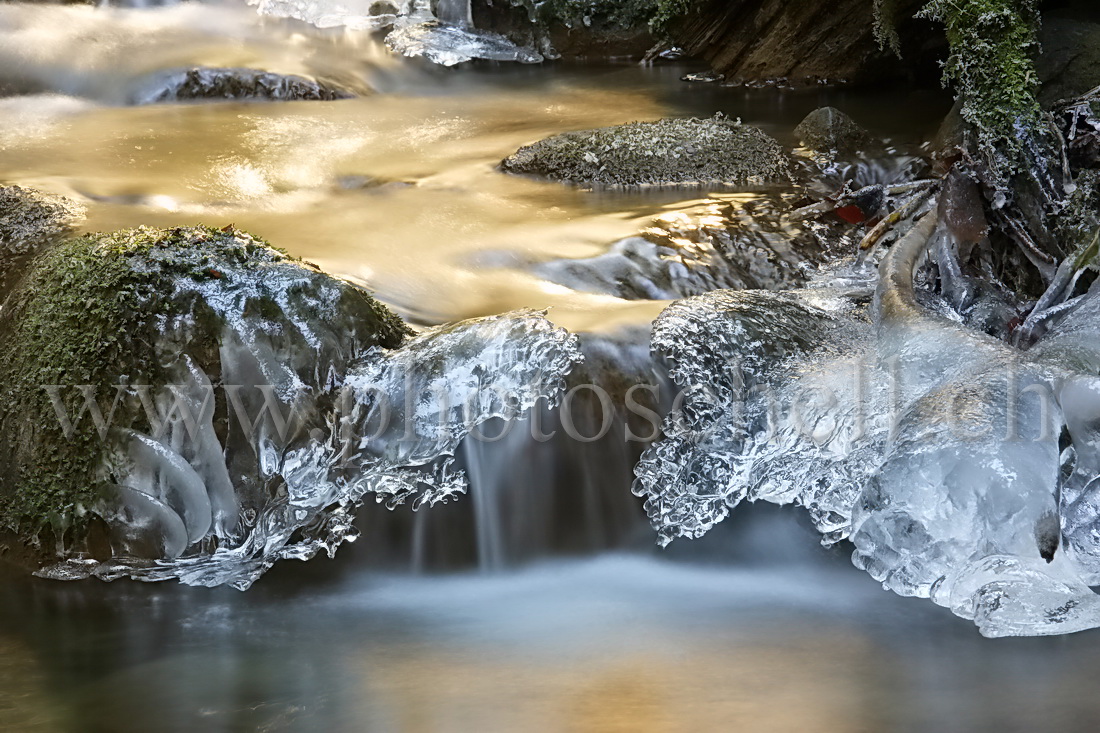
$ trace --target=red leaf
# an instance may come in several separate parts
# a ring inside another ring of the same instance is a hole
[[[835,210],[836,215],[848,223],[855,224],[863,223],[868,218],[860,207],[856,205],[849,205]]]

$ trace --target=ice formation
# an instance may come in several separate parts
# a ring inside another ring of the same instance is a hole
[[[855,563],[896,593],[928,598],[975,622],[987,636],[1059,634],[1100,626],[1100,599],[1088,588],[1098,575],[1100,502],[1097,498],[1100,350],[1095,345],[1100,322],[1100,293],[1095,290],[1027,353],[964,326],[946,305],[939,307],[914,287],[914,272],[945,230],[935,215],[927,215],[883,259],[871,312],[862,307],[868,292],[821,287],[778,293],[719,291],[672,304],[654,325],[653,349],[672,363],[671,375],[685,397],[664,423],[666,437],[650,448],[636,468],[635,492],[646,499],[646,509],[663,545],[678,537],[700,537],[745,498],[806,506],[826,542],[850,539]]]
[[[450,66],[476,59],[530,63],[541,63],[543,56],[532,49],[518,46],[503,36],[472,27],[469,0],[438,0],[433,11],[431,0],[344,0],[337,2],[326,0],[248,0],[261,14],[292,18],[310,23],[320,28],[343,27],[353,30],[387,31],[386,44],[394,52],[410,57],[421,57],[435,64]]]
[[[465,474],[453,465],[455,451],[469,431],[491,419],[517,419],[542,398],[552,404],[559,397],[565,376],[580,357],[573,337],[550,324],[540,313],[521,312],[460,323],[427,331],[394,351],[378,348],[351,368],[342,384],[318,395],[285,378],[281,394],[246,388],[238,393],[246,415],[261,414],[265,403],[273,408],[248,436],[238,426],[223,448],[211,422],[214,406],[206,376],[190,361],[188,377],[174,391],[194,419],[189,427],[180,410],[166,405],[172,420],[161,437],[129,432],[113,472],[121,477],[114,496],[93,509],[110,524],[113,542],[131,552],[104,563],[74,559],[45,571],[50,577],[129,577],[145,580],[179,579],[187,584],[247,587],[280,558],[308,559],[323,550],[332,555],[340,543],[354,539],[353,510],[370,493],[393,508],[411,497],[414,507],[444,501],[467,490]],[[223,379],[249,375],[257,385],[282,376],[282,364],[268,353],[259,358],[241,343],[222,348]],[[234,486],[227,470],[257,461],[254,479]],[[273,413],[289,414],[302,422],[282,431]]]
[[[57,537],[64,562],[41,571],[46,577],[131,577],[147,580],[178,578],[187,584],[248,586],[279,558],[307,558],[355,537],[351,511],[370,493],[393,507],[409,499],[414,507],[444,501],[467,490],[466,478],[453,457],[465,435],[488,420],[516,420],[541,400],[553,405],[580,355],[575,338],[535,311],[522,311],[441,326],[408,339],[406,326],[359,289],[290,258],[240,231],[197,228],[168,230],[139,229],[67,243],[58,257],[78,253],[121,261],[153,299],[129,302],[130,330],[151,339],[108,359],[107,378],[120,379],[114,407],[91,419],[64,419],[70,430],[99,431],[104,453],[94,459],[92,483],[105,489],[85,493],[69,507],[90,526],[85,538]],[[33,460],[37,421],[9,411],[6,418]],[[163,386],[137,384],[110,374],[138,374],[143,360],[156,361],[165,372]],[[31,288],[13,314],[35,317],[34,306],[51,297]],[[10,452],[12,476],[21,476],[27,452]],[[49,285],[56,271],[45,262],[32,274]],[[51,394],[58,417],[65,417],[66,404],[57,386]],[[86,385],[84,409],[96,402],[94,385]],[[106,559],[93,527],[106,534]],[[78,352],[94,359],[95,350]]]
[[[603,293],[626,299],[671,299],[689,297],[722,288],[777,290],[801,286],[829,254],[852,248],[854,242],[846,241],[840,227],[816,221],[787,222],[780,215],[789,210],[796,199],[790,194],[719,195],[699,207],[662,216],[640,234],[614,243],[607,252],[586,259],[562,259],[539,263],[532,268],[539,276],[579,291]]]
[[[518,46],[499,34],[432,20],[427,20],[416,23],[400,24],[385,38],[386,45],[393,51],[407,57],[421,57],[433,63],[444,66],[452,66],[476,59],[532,64],[543,62],[543,56],[530,48]]]

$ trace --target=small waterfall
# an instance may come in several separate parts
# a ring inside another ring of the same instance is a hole
[[[468,27],[472,25],[472,13],[470,0],[434,0],[434,14],[439,21],[461,27]]]
[[[504,566],[505,559],[504,530],[504,519],[502,515],[502,483],[490,472],[492,459],[485,442],[478,440],[467,440],[462,448],[470,482],[475,521],[477,556],[479,567],[483,570],[497,570]]]
[[[393,513],[367,506],[358,523],[363,535],[353,552],[366,552],[370,564],[420,573],[476,566],[484,572],[498,571],[547,556],[589,553],[612,549],[650,549],[654,542],[639,501],[630,492],[634,465],[655,436],[655,429],[675,394],[664,367],[649,354],[649,329],[632,329],[610,335],[581,334],[580,347],[586,359],[568,376],[565,404],[551,409],[543,403],[522,420],[488,422],[464,441],[457,454],[458,463],[467,473],[471,496],[427,511]]]

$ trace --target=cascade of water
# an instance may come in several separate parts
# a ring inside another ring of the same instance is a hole
[[[597,552],[601,550],[631,548],[648,551],[651,545],[641,505],[630,493],[633,465],[656,435],[656,427],[674,396],[664,366],[648,352],[649,329],[633,329],[609,335],[581,334],[580,349],[586,359],[568,376],[562,407],[538,406],[523,420],[488,422],[464,440],[457,454],[457,464],[466,472],[470,487],[469,500],[420,512],[383,512],[367,506],[360,519],[361,539],[351,551],[366,553],[369,563],[421,572],[475,565],[484,571],[500,570],[547,555]]]
[[[436,0],[434,11],[435,16],[442,22],[462,27],[467,27],[472,25],[472,16],[470,0]]]
[[[471,487],[470,491],[474,509],[477,556],[479,567],[484,571],[500,569],[503,565],[505,559],[504,536],[504,526],[501,503],[502,495],[500,482],[488,471],[491,458],[488,454],[485,442],[478,440],[466,440],[463,446],[463,454]]]

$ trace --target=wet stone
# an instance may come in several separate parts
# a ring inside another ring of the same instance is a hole
[[[707,119],[664,119],[653,122],[634,122],[619,126],[563,133],[524,147],[502,162],[504,172],[538,176],[585,185],[616,186],[732,185],[737,186],[755,185],[784,180],[788,171],[787,155],[781,145],[760,129],[720,116]]]

